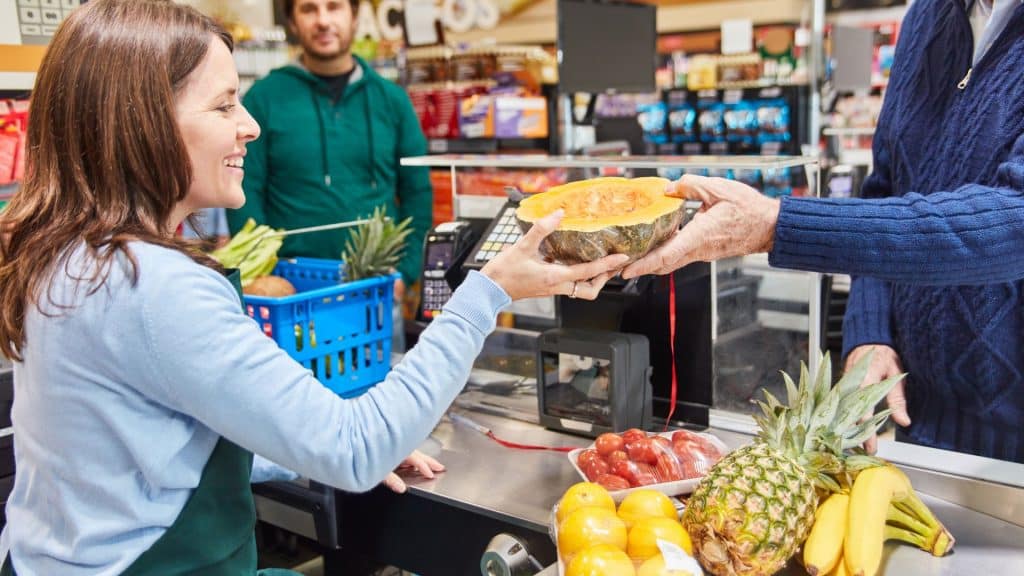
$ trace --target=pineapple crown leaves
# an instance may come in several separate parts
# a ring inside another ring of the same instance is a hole
[[[819,369],[812,380],[806,365],[802,363],[799,383],[795,383],[788,374],[782,373],[786,390],[787,404],[783,404],[767,390],[763,390],[765,401],[757,403],[763,414],[755,417],[760,429],[758,435],[760,440],[784,452],[803,466],[817,487],[831,491],[838,491],[840,487],[833,475],[842,477],[866,468],[881,464],[881,460],[864,454],[858,447],[879,429],[889,415],[889,410],[884,410],[861,421],[904,375],[893,377],[881,382],[860,387],[870,367],[871,353],[865,356],[833,386],[829,354],[819,356]]]
[[[410,217],[397,224],[390,218],[382,207],[376,207],[369,221],[352,230],[345,244],[342,254],[347,280],[353,280],[390,273],[402,258],[406,245],[406,239],[412,231]]]

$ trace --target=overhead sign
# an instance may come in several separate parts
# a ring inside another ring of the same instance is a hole
[[[397,41],[402,40],[407,17],[413,17],[416,22],[411,24],[418,27],[439,22],[447,32],[462,33],[475,29],[492,29],[497,26],[501,18],[523,8],[530,0],[510,3],[506,0],[381,0],[375,3],[365,0],[360,2],[357,14],[357,37],[378,40]]]

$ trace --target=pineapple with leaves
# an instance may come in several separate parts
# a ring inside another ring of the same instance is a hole
[[[866,375],[871,354],[864,358],[835,385],[831,387],[831,363],[827,355],[819,358],[819,369],[813,381],[802,363],[799,384],[783,373],[787,391],[787,403],[783,404],[765,389],[766,402],[758,402],[763,414],[756,417],[760,432],[754,442],[731,453],[713,467],[689,499],[682,521],[693,542],[697,558],[708,571],[718,576],[752,575],[768,576],[782,569],[809,533],[820,497],[852,484],[852,477],[860,470],[883,464],[882,460],[868,455],[858,447],[882,426],[890,411],[885,410],[861,422],[862,416],[870,411],[903,376],[898,376],[863,388],[859,386]]]
[[[378,207],[365,223],[352,230],[342,252],[342,257],[345,267],[345,281],[352,281],[374,276],[386,275],[392,273],[402,257],[406,248],[406,239],[411,232],[411,217],[397,224],[387,216],[384,210]]]

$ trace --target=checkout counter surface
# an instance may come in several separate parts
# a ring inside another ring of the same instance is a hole
[[[445,418],[436,428],[421,450],[441,459],[447,471],[433,480],[410,479],[410,493],[479,514],[487,515],[528,530],[547,533],[552,509],[565,489],[580,480],[564,453],[505,448],[472,428]],[[936,558],[907,545],[887,544],[882,573],[904,576],[961,575],[1024,575],[1024,528],[924,494],[923,499],[949,528],[957,539],[954,553],[944,558]],[[489,414],[458,410],[474,421],[493,430],[498,437],[522,443],[549,446],[585,446],[590,440],[544,429],[537,425]],[[749,440],[746,436],[725,431],[709,430],[731,446],[737,446]],[[797,566],[782,573],[788,575],[806,574]],[[545,576],[557,574],[552,566],[541,572]]]

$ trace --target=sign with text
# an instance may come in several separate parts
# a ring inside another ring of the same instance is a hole
[[[436,22],[440,23],[444,30],[456,33],[468,32],[473,29],[494,29],[501,19],[511,16],[540,0],[378,0],[374,2],[365,0],[360,3],[356,17],[357,21],[358,38],[369,38],[375,40],[397,41],[402,40],[407,25],[415,30],[409,30],[416,38],[424,38],[423,34]]]

